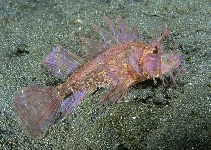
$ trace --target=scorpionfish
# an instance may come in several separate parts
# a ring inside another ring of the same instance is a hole
[[[46,132],[60,114],[69,114],[77,107],[86,96],[92,93],[101,87],[108,88],[108,91],[101,96],[101,101],[105,103],[112,102],[112,103],[121,101],[121,98],[125,96],[130,87],[137,83],[150,79],[160,78],[164,82],[164,78],[167,76],[175,82],[172,72],[175,71],[181,71],[184,67],[183,62],[184,59],[182,54],[177,53],[175,49],[171,52],[162,44],[165,39],[169,40],[169,32],[166,27],[158,39],[152,39],[149,44],[139,41],[138,40],[137,31],[135,27],[129,29],[122,18],[118,16],[116,26],[106,15],[103,19],[110,29],[110,32],[93,23],[92,28],[99,33],[101,40],[96,40],[92,38],[81,38],[81,41],[85,44],[88,49],[94,50],[88,54],[89,58],[85,60],[82,58],[58,45],[54,45],[50,54],[45,57],[42,64],[46,67],[57,77],[66,78],[65,82],[55,87],[47,87],[33,85],[23,88],[17,91],[14,96],[14,109],[18,117],[19,122],[31,137],[35,138],[39,135]]]

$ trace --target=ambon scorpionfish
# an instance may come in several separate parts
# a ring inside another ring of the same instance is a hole
[[[101,96],[101,101],[105,103],[112,102],[112,103],[121,101],[121,98],[125,96],[129,88],[135,84],[150,79],[160,78],[164,83],[164,77],[169,76],[174,84],[175,80],[171,72],[176,71],[180,71],[184,69],[183,61],[184,59],[182,54],[176,52],[176,50],[171,52],[162,44],[164,39],[169,39],[169,32],[166,27],[158,39],[152,39],[149,44],[143,42],[137,41],[137,30],[134,28],[129,29],[121,17],[117,17],[118,25],[115,25],[109,18],[105,16],[104,19],[111,31],[109,32],[97,25],[92,25],[93,29],[98,32],[101,38],[101,41],[87,38],[80,38],[88,48],[95,49],[91,53],[89,59],[85,61],[84,59],[58,45],[54,45],[50,54],[44,58],[43,63],[56,77],[66,78],[65,82],[55,87],[45,87],[33,85],[23,88],[17,91],[14,96],[14,109],[18,117],[19,122],[30,136],[34,138],[43,133],[45,133],[57,118],[59,113],[70,114],[81,102],[86,96],[92,93],[101,87],[107,87],[108,91]]]

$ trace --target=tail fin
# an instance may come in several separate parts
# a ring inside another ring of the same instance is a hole
[[[31,137],[35,138],[40,134],[44,133],[55,120],[58,116],[58,110],[60,103],[62,99],[57,91],[54,87],[46,87],[32,86],[28,86],[28,87],[18,90],[14,96],[14,109],[18,117],[20,123],[26,131]]]

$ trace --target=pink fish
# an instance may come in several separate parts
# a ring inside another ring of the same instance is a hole
[[[43,65],[50,69],[53,74],[58,77],[67,78],[65,82],[55,87],[28,86],[17,91],[14,96],[14,109],[18,117],[20,123],[29,135],[34,138],[43,133],[45,133],[59,115],[59,113],[68,114],[72,112],[81,102],[86,96],[94,92],[100,87],[108,87],[109,89],[106,93],[102,95],[101,101],[105,103],[112,102],[119,102],[126,94],[129,88],[135,84],[150,79],[160,78],[164,82],[165,75],[170,77],[175,85],[175,80],[171,73],[174,71],[183,71],[184,69],[183,61],[184,59],[182,54],[176,52],[175,49],[171,54],[168,50],[168,47],[165,48],[162,42],[165,38],[169,39],[169,32],[166,28],[160,38],[151,40],[149,44],[143,42],[137,41],[136,28],[128,29],[121,17],[117,17],[118,26],[113,23],[106,15],[103,19],[110,29],[111,33],[96,25],[92,25],[93,29],[99,33],[103,41],[98,41],[93,39],[81,38],[88,48],[94,49],[94,52],[90,52],[90,58],[87,62],[72,52],[66,50],[58,45],[54,45],[51,53],[44,58]]]

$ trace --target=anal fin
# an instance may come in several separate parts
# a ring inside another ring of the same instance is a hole
[[[83,91],[79,91],[74,93],[69,97],[63,100],[62,104],[61,105],[61,109],[62,113],[67,114],[71,113],[73,110],[74,109],[80,104],[83,99],[87,94],[87,91],[85,90],[81,90]]]

